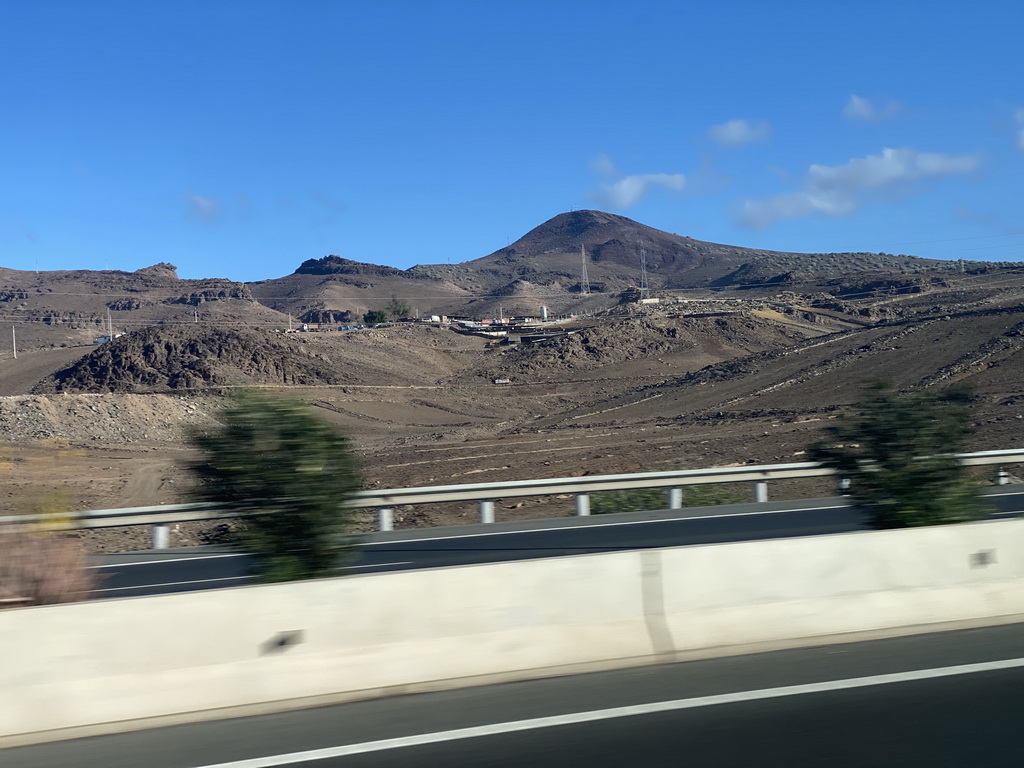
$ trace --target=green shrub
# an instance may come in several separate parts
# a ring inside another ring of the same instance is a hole
[[[591,514],[603,514],[655,510],[662,510],[668,508],[668,488],[650,488],[598,492],[591,495],[590,506]],[[682,488],[682,502],[684,507],[692,507],[739,503],[748,499],[744,494],[727,485],[698,485]]]
[[[187,465],[200,481],[194,495],[196,501],[210,502],[245,514],[238,539],[239,547],[255,555],[258,573],[264,581],[285,581],[337,574],[353,543],[351,531],[352,514],[343,505],[360,486],[360,477],[347,438],[331,425],[321,421],[305,404],[249,391],[235,397],[233,404],[223,412],[221,427],[208,431],[191,430],[188,437],[200,456]]]
[[[392,295],[390,303],[387,311],[393,319],[397,320],[409,316],[412,310],[408,302],[393,295]]]
[[[970,392],[962,388],[951,388],[936,394],[925,392],[896,393],[883,381],[869,386],[855,413],[846,415],[827,429],[827,438],[809,448],[808,456],[850,480],[850,496],[868,512],[872,526],[879,528],[896,528],[962,522],[983,516],[987,509],[977,493],[979,487],[969,479],[965,468],[952,455],[963,451],[969,427]]]

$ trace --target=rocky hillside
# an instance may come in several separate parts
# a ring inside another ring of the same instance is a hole
[[[823,336],[718,362],[653,384],[642,383],[592,407],[596,413],[614,408],[619,419],[691,420],[697,418],[714,422],[770,416],[783,420],[795,417],[820,419],[859,400],[866,382],[885,379],[900,389],[943,387],[953,383],[967,384],[976,392],[976,412],[984,415],[984,426],[998,433],[991,425],[1020,427],[1024,398],[1020,393],[1020,373],[1024,368],[1024,305],[916,317]],[[653,410],[646,404],[655,398],[657,405]]]
[[[806,338],[808,333],[745,311],[718,317],[702,317],[659,315],[639,318],[627,318],[585,328],[568,335],[537,343],[513,346],[498,352],[476,373],[483,378],[509,378],[518,383],[575,378],[601,378],[614,368],[616,376],[628,375],[631,368],[644,361],[657,360],[687,370],[694,370],[712,362],[756,352],[783,348]]]
[[[37,440],[58,450],[72,445],[81,446],[102,441],[107,444],[128,444],[138,442],[180,443],[185,425],[207,426],[215,423],[210,413],[216,411],[216,404],[208,398],[97,394],[86,394],[74,397],[50,397],[43,395],[27,395],[0,397],[0,431],[7,439],[25,445]]]
[[[37,394],[68,392],[89,393],[106,392],[119,393],[188,392],[239,386],[315,386],[352,384],[395,385],[431,383],[461,369],[460,350],[481,348],[483,341],[431,328],[402,328],[326,334],[280,333],[242,328],[212,328],[186,325],[174,327],[152,327],[128,334],[101,345],[76,362],[43,379],[31,390]]]
[[[636,286],[640,276],[640,251],[644,252],[649,285],[653,288],[672,289],[709,287],[744,287],[801,282],[867,271],[913,272],[952,268],[952,264],[902,255],[855,253],[827,254],[805,254],[768,251],[706,242],[649,227],[625,217],[594,210],[584,210],[561,214],[536,227],[514,243],[487,256],[458,266],[496,290],[500,281],[510,276],[570,291],[579,291],[583,256],[585,252],[591,289],[613,292]],[[444,271],[442,267],[414,267],[411,271],[436,275]]]

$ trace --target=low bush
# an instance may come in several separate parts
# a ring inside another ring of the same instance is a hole
[[[650,488],[600,492],[591,494],[591,514],[603,514],[668,509],[668,488]],[[683,507],[695,507],[739,503],[749,499],[746,495],[730,486],[720,485],[702,485],[686,487],[682,491]]]
[[[286,581],[337,575],[353,547],[353,512],[344,506],[360,485],[360,474],[348,438],[331,424],[323,421],[306,404],[258,392],[241,392],[221,415],[221,425],[209,430],[190,429],[188,436],[198,455],[187,465],[200,482],[193,493],[195,501],[211,503],[243,514],[235,539],[237,546],[254,556],[256,573],[263,581]]]
[[[95,588],[97,579],[94,571],[89,568],[84,549],[78,540],[66,534],[50,532],[27,532],[9,527],[0,531],[0,608],[66,603],[87,599]]]
[[[899,528],[962,522],[984,517],[988,507],[979,494],[980,487],[954,455],[963,451],[970,432],[970,407],[974,397],[968,389],[955,386],[938,393],[922,390],[898,392],[885,382],[873,382],[866,389],[863,397],[854,410],[826,428],[826,438],[808,448],[808,457],[830,468],[851,481],[849,494],[866,513],[870,524],[877,528]]]

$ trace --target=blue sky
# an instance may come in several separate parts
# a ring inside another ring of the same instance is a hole
[[[21,269],[138,269],[164,260],[178,266],[180,276],[257,280],[288,275],[305,259],[332,254],[378,264],[455,263],[487,255],[559,212],[582,208],[601,208],[674,233],[722,243],[792,251],[880,251],[949,259],[1018,260],[1024,258],[1024,85],[1018,53],[1024,5],[1006,0],[891,2],[600,2],[353,2],[306,0],[128,1],[1,0],[0,13],[0,266]]]

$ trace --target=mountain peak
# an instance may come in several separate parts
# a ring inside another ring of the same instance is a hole
[[[165,262],[161,262],[150,266],[136,270],[134,274],[138,275],[156,277],[170,277],[178,280],[177,269],[175,265]]]
[[[406,274],[403,270],[393,267],[376,265],[355,261],[335,255],[329,255],[319,259],[307,259],[295,270],[294,274],[325,275],[362,275],[366,274],[399,276]]]
[[[622,216],[597,210],[579,210],[559,214],[537,226],[511,245],[496,252],[495,255],[534,256],[549,252],[556,248],[560,250],[576,250],[582,245],[589,250],[613,240],[625,242],[635,242],[638,246],[646,241],[659,240],[667,236],[676,237]]]

